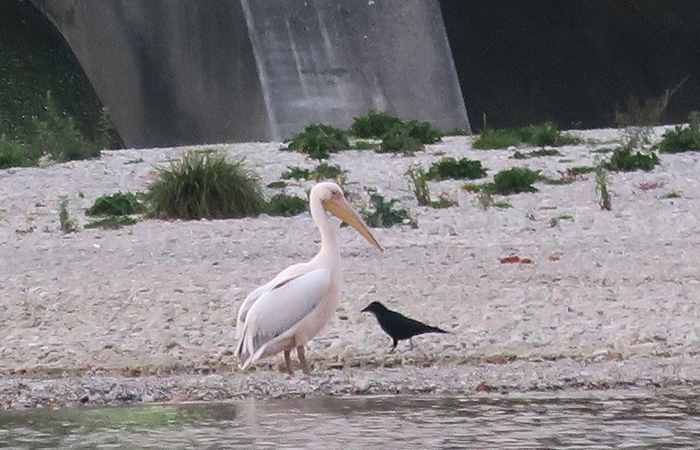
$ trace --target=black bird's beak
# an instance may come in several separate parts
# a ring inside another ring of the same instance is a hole
[[[361,312],[369,312],[369,306],[366,307],[361,310]]]

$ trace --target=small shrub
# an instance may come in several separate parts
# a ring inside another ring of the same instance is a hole
[[[558,146],[577,143],[581,140],[575,136],[559,131],[555,125],[551,123],[546,123],[542,125],[532,125],[516,129],[484,130],[471,146],[476,149],[485,149],[506,148],[512,146],[518,146],[523,144],[537,146]]]
[[[403,124],[403,120],[385,112],[381,112],[369,111],[366,115],[354,118],[350,131],[353,136],[366,139],[371,138],[379,139],[389,131],[396,126]]]
[[[359,140],[354,143],[355,144],[351,147],[356,150],[375,150],[375,151],[380,149],[380,143],[370,142],[372,141],[360,140]]]
[[[95,228],[112,229],[118,229],[127,226],[133,225],[137,223],[137,219],[127,216],[110,216],[105,218],[93,221],[90,222],[84,225],[84,228],[89,229]]]
[[[70,216],[68,209],[68,198],[62,197],[59,201],[59,218],[60,230],[66,233],[72,233],[77,231],[77,226],[74,220]]]
[[[410,220],[408,212],[404,209],[394,210],[393,206],[396,200],[385,201],[384,197],[374,192],[370,192],[370,201],[373,207],[373,211],[362,208],[360,212],[367,225],[374,228],[389,228],[396,224],[400,224]]]
[[[602,210],[612,210],[611,199],[611,194],[609,190],[608,181],[608,173],[606,169],[602,166],[598,166],[596,169],[595,187],[596,191],[600,196],[599,204]]]
[[[312,175],[314,179],[319,181],[331,179],[336,180],[340,182],[344,181],[344,174],[342,168],[338,165],[330,165],[326,163],[322,163],[313,170]]]
[[[608,169],[614,171],[635,171],[640,169],[646,171],[651,171],[657,165],[661,163],[657,155],[653,152],[645,154],[639,151],[634,152],[630,146],[625,146],[619,148],[614,151],[609,162],[602,164]]]
[[[677,198],[681,198],[681,193],[675,190],[674,190],[665,194],[665,195],[661,197],[665,199]]]
[[[25,146],[21,142],[10,139],[4,134],[0,136],[0,169],[12,167],[21,167],[34,166],[38,164],[38,157],[35,158],[29,155]]]
[[[329,158],[331,152],[336,152],[343,149],[349,149],[350,145],[346,133],[339,129],[326,125],[317,123],[307,126],[304,132],[294,135],[286,149],[308,154],[310,158],[319,159],[324,159]]]
[[[689,126],[685,127],[678,125],[674,127],[674,130],[668,131],[663,135],[663,139],[659,144],[659,151],[667,153],[676,153],[691,150],[700,150],[700,112],[695,111],[690,114],[688,118]]]
[[[119,192],[111,195],[103,195],[96,200],[91,207],[86,210],[85,214],[89,216],[122,216],[134,214],[138,214],[146,212],[146,208],[137,195],[128,192],[126,193]]]
[[[297,196],[292,195],[278,194],[272,197],[265,205],[264,212],[272,216],[283,216],[288,217],[300,214],[307,210],[307,201]]]
[[[397,125],[382,136],[382,142],[378,151],[376,152],[383,153],[402,153],[406,155],[410,155],[423,149],[423,145],[419,139],[410,135],[409,129],[404,125]]]
[[[431,165],[425,177],[429,180],[462,179],[476,179],[486,177],[486,169],[482,166],[481,161],[464,158],[457,160],[451,157],[446,157],[440,161]]]
[[[419,140],[423,144],[431,144],[441,141],[442,133],[433,127],[430,123],[422,121],[413,120],[406,123],[406,127],[408,131],[409,136]]]
[[[95,158],[100,156],[101,145],[97,143],[88,141],[77,129],[73,118],[60,111],[52,99],[50,92],[47,92],[47,116],[43,121],[35,117],[33,121],[36,131],[35,136],[29,144],[33,156],[39,157],[44,154],[50,154],[53,159],[59,162]]]
[[[262,211],[264,203],[258,178],[243,168],[243,160],[233,163],[227,162],[224,154],[211,151],[187,151],[179,162],[175,162],[167,169],[159,169],[159,178],[148,186],[147,197],[155,216],[163,218],[180,218],[189,220],[206,218],[210,219],[235,218],[256,215]]]
[[[472,145],[473,149],[492,149],[505,148],[519,145],[523,142],[520,130],[516,129],[502,129],[496,130],[486,129],[478,136]]]
[[[657,97],[651,97],[647,99],[641,104],[636,97],[632,96],[628,100],[625,111],[615,111],[614,122],[618,127],[639,126],[654,126],[660,124],[667,108],[671,93],[668,89],[664,93]]]
[[[506,195],[523,192],[537,192],[537,189],[532,184],[540,179],[540,171],[533,171],[528,168],[518,167],[513,168],[499,172],[494,177],[492,192]]]

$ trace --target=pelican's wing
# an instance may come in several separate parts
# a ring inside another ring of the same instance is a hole
[[[262,293],[249,309],[244,323],[236,353],[239,357],[245,354],[249,356],[246,366],[260,355],[256,354],[264,345],[292,328],[316,308],[330,286],[330,272],[326,269],[317,269],[302,275],[284,280],[269,290]]]
[[[236,339],[241,339],[246,318],[250,309],[263,294],[273,289],[278,285],[309,271],[304,267],[309,263],[302,263],[293,265],[285,269],[277,275],[269,282],[264,285],[260,286],[254,290],[245,298],[238,311],[236,331]]]

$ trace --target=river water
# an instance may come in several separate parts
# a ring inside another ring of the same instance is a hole
[[[408,396],[361,397],[266,400],[254,399],[212,404],[169,404],[91,409],[38,410],[0,413],[0,448],[27,449],[268,449],[290,448],[333,449],[455,449],[459,448],[502,449],[588,449],[609,448],[642,449],[700,448],[700,391],[682,390],[667,391],[645,390],[588,391],[504,394],[476,394],[464,397]]]

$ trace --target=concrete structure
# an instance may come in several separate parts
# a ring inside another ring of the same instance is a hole
[[[426,120],[441,128],[469,128],[466,111],[437,0],[206,0],[31,0],[54,24],[75,53],[126,144],[137,147],[177,145],[212,142],[285,139],[314,121],[347,128],[355,117],[371,109],[387,111],[407,119]]]

